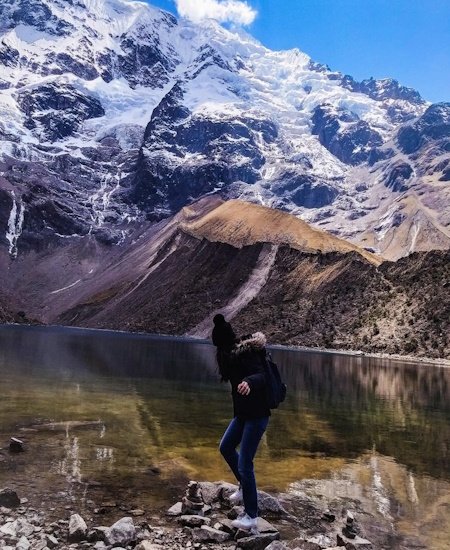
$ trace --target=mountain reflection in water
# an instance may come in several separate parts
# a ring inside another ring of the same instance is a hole
[[[232,413],[229,387],[218,382],[212,345],[188,340],[75,329],[4,326],[0,328],[0,438],[0,487],[12,486],[25,493],[47,494],[52,502],[69,494],[87,506],[97,498],[131,502],[132,506],[152,508],[171,504],[176,488],[191,480],[233,480],[218,452],[218,444]],[[303,480],[321,480],[314,490],[325,493],[368,495],[378,512],[411,530],[411,520],[436,507],[436,513],[426,521],[430,530],[440,516],[439,505],[450,505],[450,368],[355,356],[307,352],[275,348],[271,355],[280,366],[289,389],[286,402],[273,414],[255,463],[260,488],[301,493]],[[9,455],[6,444],[11,436],[21,437],[27,445],[27,453]],[[449,535],[450,527],[441,523],[440,531]]]

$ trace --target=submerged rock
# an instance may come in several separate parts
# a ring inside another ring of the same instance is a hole
[[[22,452],[25,450],[23,441],[20,440],[16,438],[12,437],[10,441],[9,449],[10,451],[15,453]]]

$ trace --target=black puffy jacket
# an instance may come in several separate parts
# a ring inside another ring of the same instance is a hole
[[[267,417],[271,415],[265,392],[266,376],[264,367],[265,363],[266,350],[265,349],[266,339],[263,333],[259,332],[247,336],[235,345],[231,354],[230,377],[234,410],[234,416],[245,419],[250,418]],[[246,381],[251,389],[249,395],[242,395],[237,392],[237,387],[242,381]]]

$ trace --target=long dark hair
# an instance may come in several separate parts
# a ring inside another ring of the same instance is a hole
[[[216,354],[216,358],[218,367],[218,371],[220,375],[220,382],[227,382],[230,380],[231,362],[231,353],[219,348],[218,347]]]

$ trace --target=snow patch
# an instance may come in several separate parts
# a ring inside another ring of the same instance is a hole
[[[22,202],[17,203],[16,200],[14,191],[11,192],[13,202],[8,221],[8,228],[6,234],[6,239],[9,243],[9,247],[8,251],[12,259],[17,258],[18,250],[17,244],[19,238],[22,233],[24,219],[25,207]]]

